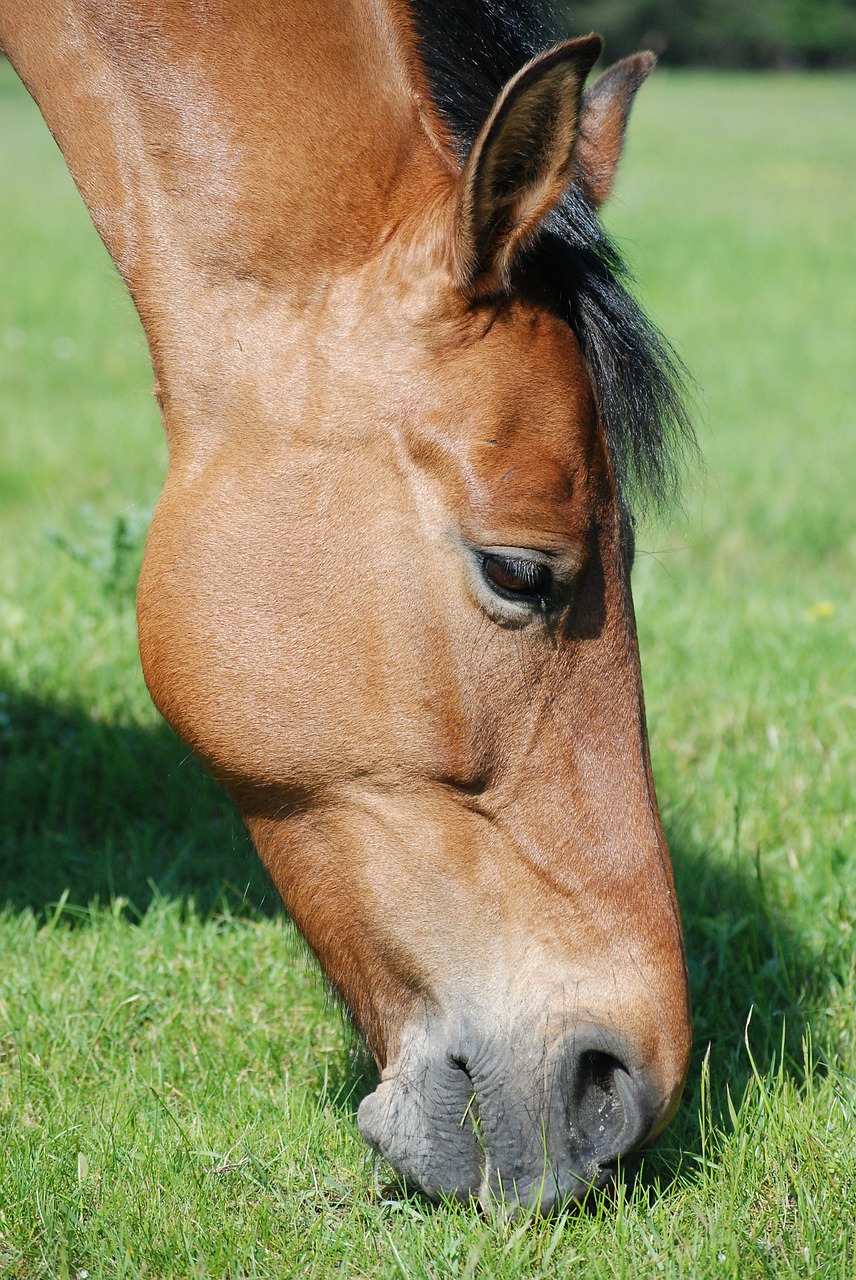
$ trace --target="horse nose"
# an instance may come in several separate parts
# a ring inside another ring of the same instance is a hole
[[[361,1103],[357,1117],[362,1134],[413,1187],[433,1198],[448,1195],[546,1211],[565,1203],[581,1200],[612,1182],[622,1161],[666,1118],[669,1091],[652,1083],[653,1077],[638,1051],[603,1027],[583,1022],[548,1049],[543,1038],[521,1035],[497,1043],[494,1036],[463,1035],[448,1039],[430,1027],[383,1076],[378,1088]]]
[[[652,1132],[663,1111],[663,1094],[643,1069],[633,1064],[633,1057],[614,1035],[602,1027],[588,1025],[579,1029],[567,1040],[562,1067],[562,1089],[571,1165],[577,1168],[577,1177],[593,1186],[604,1186],[614,1177],[619,1161],[637,1149]]]

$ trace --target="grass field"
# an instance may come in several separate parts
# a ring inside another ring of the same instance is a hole
[[[692,1069],[680,1115],[615,1202],[543,1223],[490,1221],[463,1207],[431,1208],[396,1194],[357,1136],[353,1109],[365,1086],[359,1057],[272,894],[228,805],[150,707],[136,659],[132,588],[145,525],[164,469],[164,451],[137,321],[40,120],[6,66],[0,65],[0,952],[0,1271],[13,1277],[241,1276],[390,1277],[841,1277],[856,1275],[856,851],[854,805],[856,718],[856,359],[856,79],[658,75],[641,95],[611,219],[641,279],[644,297],[699,381],[698,424],[706,465],[688,478],[683,516],[642,534],[635,583],[654,764],[684,915],[697,1030]]]

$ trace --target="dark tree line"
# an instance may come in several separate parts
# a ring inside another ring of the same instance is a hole
[[[668,65],[704,65],[722,67],[830,68],[856,66],[856,0],[557,0],[567,25],[576,33],[596,29],[606,38],[608,62],[641,48],[651,48]]]

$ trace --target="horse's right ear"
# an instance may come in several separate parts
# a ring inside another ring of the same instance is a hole
[[[600,37],[592,35],[560,45],[528,63],[505,85],[474,144],[461,177],[456,233],[455,258],[459,286],[470,296],[483,296],[507,288],[514,255],[536,234],[546,215],[557,205],[573,175],[573,158],[578,129],[582,89],[586,76],[602,50]]]
[[[586,92],[581,103],[579,133],[575,156],[575,182],[581,187],[592,206],[597,209],[609,195],[622,149],[629,112],[636,92],[657,61],[653,53],[642,52],[616,63],[600,76]]]

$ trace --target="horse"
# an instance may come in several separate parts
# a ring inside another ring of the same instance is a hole
[[[686,427],[677,360],[629,293],[623,262],[597,219],[619,162],[630,106],[655,59],[640,52],[587,81],[602,48],[597,35],[563,40],[535,0],[261,0],[0,0],[0,44],[39,106],[144,323],[169,450],[169,470],[148,536],[138,590],[139,643],[145,678],[158,709],[229,791],[289,912],[375,1058],[380,1079],[358,1108],[359,1131],[408,1186],[426,1195],[545,1211],[611,1185],[623,1160],[667,1125],[681,1097],[691,1044],[687,974],[673,878],[652,779],[630,584],[636,510],[669,492]]]

